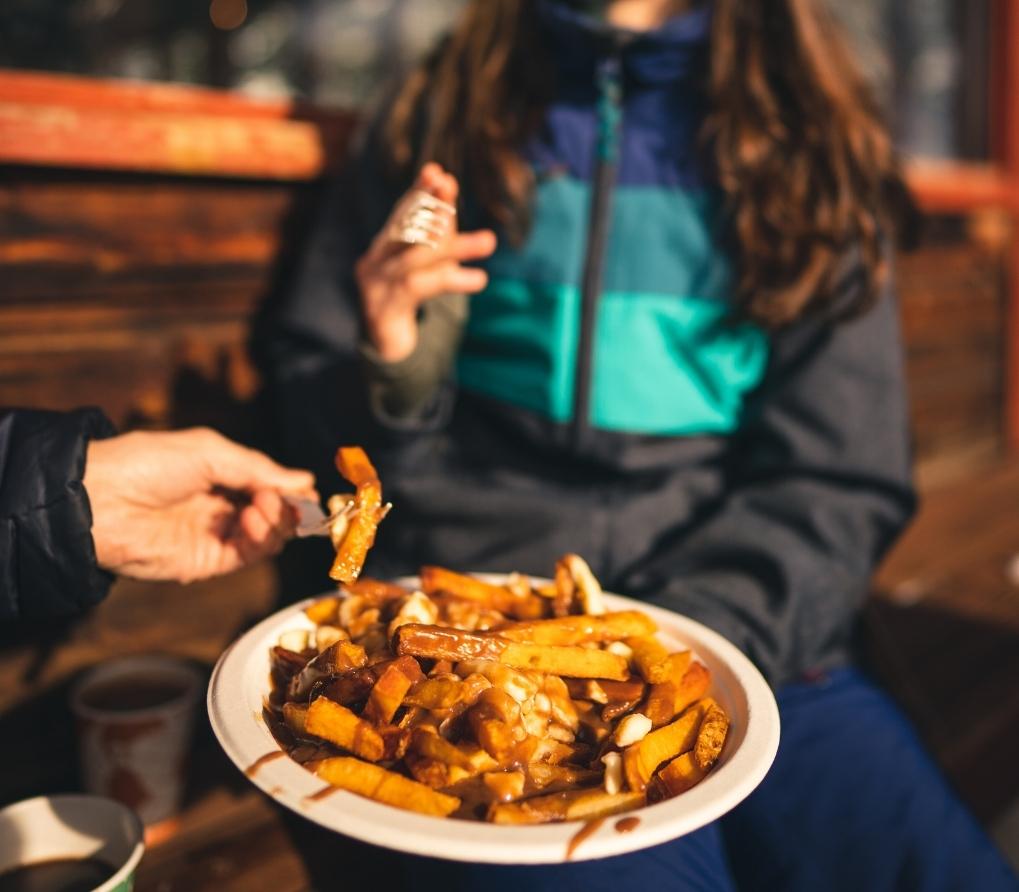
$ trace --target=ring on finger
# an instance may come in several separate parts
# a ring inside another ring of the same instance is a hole
[[[390,236],[392,240],[408,244],[420,244],[435,248],[449,234],[456,211],[453,206],[422,190],[416,190],[407,196],[393,214],[390,226]]]

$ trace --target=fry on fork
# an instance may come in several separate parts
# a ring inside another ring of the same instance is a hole
[[[368,551],[373,546],[377,526],[388,511],[381,503],[381,485],[374,467],[361,447],[339,447],[336,457],[336,465],[341,475],[357,487],[355,499],[357,514],[349,521],[345,534],[339,544],[334,562],[329,574],[331,578],[343,583],[352,583],[358,578]]]

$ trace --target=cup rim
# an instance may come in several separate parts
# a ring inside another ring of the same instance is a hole
[[[185,658],[168,654],[142,653],[117,657],[94,664],[72,686],[69,697],[71,711],[76,717],[107,723],[132,723],[142,719],[174,712],[193,706],[200,700],[204,681],[203,673]],[[93,706],[83,701],[83,694],[90,686],[107,679],[116,677],[127,672],[132,665],[145,668],[175,672],[187,684],[180,694],[162,703],[130,710],[111,710]]]
[[[0,816],[9,811],[24,809],[29,810],[44,803],[55,804],[76,802],[80,804],[112,808],[120,812],[131,826],[134,842],[128,855],[110,878],[94,890],[94,892],[113,892],[134,873],[145,851],[144,828],[139,816],[125,805],[108,797],[79,793],[66,793],[37,796],[11,803],[0,809]],[[27,862],[26,866],[35,862]]]

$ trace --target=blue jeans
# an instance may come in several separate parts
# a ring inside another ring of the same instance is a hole
[[[551,866],[484,866],[385,854],[386,888],[398,888],[397,874],[407,890],[507,892],[625,892],[629,890],[738,892],[882,892],[887,889],[908,892],[1016,892],[1019,883],[996,849],[948,786],[897,706],[858,670],[841,669],[817,681],[791,684],[778,691],[783,734],[774,767],[756,791],[723,819],[675,841],[632,854],[602,860]]]

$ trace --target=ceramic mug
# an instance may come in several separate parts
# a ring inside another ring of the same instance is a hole
[[[6,876],[16,871],[48,871],[49,883],[55,882],[55,872],[66,882],[73,873],[84,888],[90,882],[97,882],[93,892],[132,892],[135,872],[144,851],[143,828],[137,816],[122,804],[103,797],[70,794],[39,797],[22,801],[0,810],[0,886]],[[37,884],[25,888],[45,888],[48,880],[37,875],[33,879]]]
[[[71,707],[77,721],[83,785],[88,792],[118,800],[136,812],[147,827],[172,818],[179,809],[183,795],[197,707],[204,684],[204,675],[184,659],[158,655],[142,655],[122,658],[100,664],[88,672],[71,691]]]

